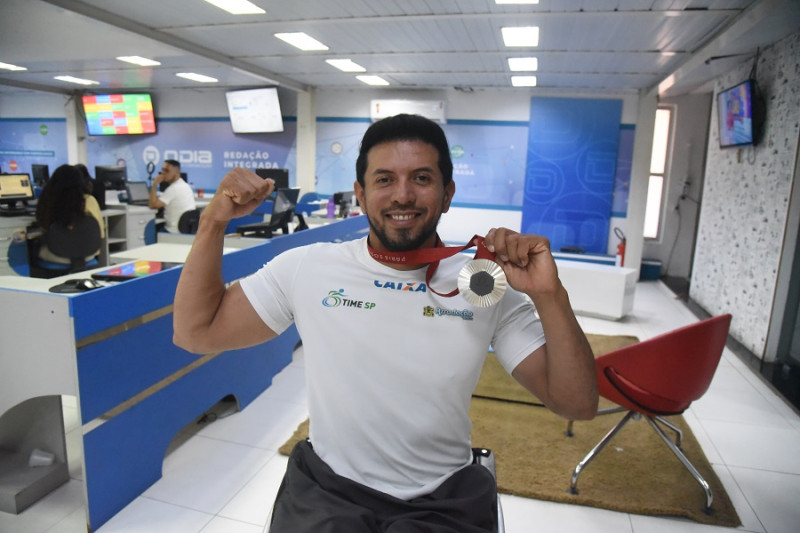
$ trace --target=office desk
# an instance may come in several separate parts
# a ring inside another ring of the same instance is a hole
[[[273,376],[289,363],[299,338],[294,326],[270,342],[256,347],[197,356],[189,353],[172,344],[172,299],[182,267],[72,295],[49,293],[48,288],[70,277],[88,277],[89,272],[47,280],[7,276],[0,278],[0,309],[14,309],[0,321],[0,368],[4,369],[0,397],[0,448],[18,450],[21,445],[32,446],[30,440],[20,444],[19,434],[39,434],[42,438],[34,445],[62,447],[64,440],[60,411],[60,398],[40,409],[27,403],[32,399],[76,395],[82,427],[83,467],[88,525],[95,530],[160,478],[162,461],[171,440],[183,428],[224,397],[234,395],[241,410],[269,386]],[[223,280],[229,283],[258,269],[265,261],[289,248],[315,242],[352,239],[363,235],[367,229],[366,217],[355,218],[273,239],[256,246],[232,250],[223,257]],[[42,410],[51,415],[45,429],[34,424]],[[0,494],[6,488],[0,475]]]

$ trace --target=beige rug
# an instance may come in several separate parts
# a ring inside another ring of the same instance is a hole
[[[625,413],[600,416],[589,422],[575,422],[575,437],[565,437],[566,422],[538,404],[538,400],[516,383],[490,353],[472,403],[473,445],[492,449],[496,455],[498,486],[501,492],[525,497],[590,506],[637,514],[683,517],[705,524],[733,527],[740,526],[740,520],[724,488],[708,462],[694,436],[681,416],[668,418],[683,430],[683,451],[711,486],[715,499],[709,514],[704,511],[705,496],[700,486],[645,421],[631,421],[582,473],[578,484],[579,494],[573,495],[567,492],[573,468]],[[635,337],[588,335],[596,356],[638,341]],[[295,443],[308,435],[307,419],[280,449],[280,453],[288,455]],[[601,407],[612,405],[601,398]]]

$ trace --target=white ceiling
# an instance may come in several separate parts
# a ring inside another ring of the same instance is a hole
[[[353,74],[338,71],[324,61],[330,58],[349,58],[389,81],[394,89],[522,90],[526,91],[627,94],[662,85],[662,95],[692,92],[739,63],[751,61],[756,51],[800,29],[800,0],[544,0],[530,6],[496,5],[493,0],[251,0],[266,11],[265,15],[233,16],[201,0],[0,0],[0,61],[27,67],[28,71],[0,71],[0,93],[34,90],[61,92],[195,87],[199,84],[174,76],[178,72],[192,71],[216,77],[219,87],[236,88],[277,85],[299,92],[315,88],[366,88]],[[538,56],[538,89],[511,89],[507,57]],[[540,26],[540,43],[537,48],[508,49],[502,44],[501,26]],[[274,37],[273,33],[304,31],[330,47],[326,52],[302,52]],[[161,66],[144,68],[116,61],[119,55],[138,55],[161,61]],[[100,81],[100,85],[87,88],[52,79],[63,74]]]

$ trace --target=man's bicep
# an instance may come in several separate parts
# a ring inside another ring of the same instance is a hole
[[[543,402],[547,404],[548,400],[547,393],[546,362],[546,353],[547,345],[543,344],[523,359],[514,369],[511,373],[512,377]]]
[[[215,343],[219,343],[226,349],[242,348],[259,344],[274,337],[278,334],[267,326],[258,314],[243,291],[241,285],[237,282],[230,286],[226,291],[209,329],[210,340]]]

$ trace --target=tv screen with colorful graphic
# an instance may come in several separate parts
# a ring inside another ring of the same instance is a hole
[[[152,134],[156,133],[156,128],[152,98],[150,94],[102,94],[92,95],[88,94],[82,96],[83,111],[85,115],[88,135],[123,135]]]
[[[757,144],[759,140],[760,130],[763,119],[763,111],[754,80],[747,80],[739,84],[719,92],[717,96],[717,109],[719,129],[719,146],[723,148]]]

